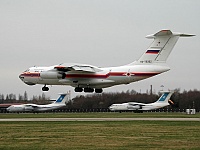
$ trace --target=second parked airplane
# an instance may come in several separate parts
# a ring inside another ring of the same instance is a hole
[[[170,100],[170,98],[173,93],[172,91],[170,92],[166,91],[168,92],[163,92],[162,96],[156,101],[157,102],[147,104],[143,103],[134,102],[130,102],[119,104],[113,104],[108,108],[112,111],[136,111],[141,112],[147,110],[152,110],[161,108],[167,106],[171,104],[175,104]]]

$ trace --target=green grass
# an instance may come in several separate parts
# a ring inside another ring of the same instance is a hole
[[[22,150],[38,150],[36,149],[49,150],[51,149],[56,150],[61,150],[59,149],[68,150],[93,150],[95,149],[100,150],[126,150],[139,149],[143,150],[150,149],[154,150],[167,149],[177,150],[178,149],[191,149],[196,150],[200,149],[200,122],[192,122],[160,121],[118,121],[92,122],[88,121],[84,122],[78,121],[73,121],[69,122],[0,122],[0,149],[7,150],[15,149]]]
[[[103,113],[105,112],[97,113],[99,112],[96,112],[92,113],[41,113],[37,114],[29,113],[19,113],[21,114],[14,113],[0,114],[0,118],[143,118],[145,117],[150,118],[154,117],[155,118],[200,118],[200,113],[198,113],[194,115],[188,115],[184,113],[170,113],[166,112],[160,113],[135,113],[127,112],[121,113],[115,112],[117,113],[111,112],[113,113],[109,112]]]

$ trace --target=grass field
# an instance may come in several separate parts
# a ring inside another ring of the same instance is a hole
[[[159,112],[153,113],[130,113],[132,112],[121,113],[115,112],[117,113],[111,112],[100,112],[102,113],[96,112],[92,112],[94,113],[40,113],[36,114],[30,113],[19,113],[21,114],[13,113],[9,113],[5,114],[3,113],[1,114],[0,112],[0,118],[78,118],[76,117],[81,118],[149,118],[147,117],[153,118],[151,117],[158,118],[200,118],[200,113],[198,113],[194,115],[188,115],[184,113],[170,113],[166,112],[158,113]]]
[[[91,150],[97,149],[98,150],[110,150],[114,149],[118,150],[147,149],[177,149],[200,149],[200,132],[200,122],[196,122],[154,121],[117,121],[111,122],[107,121],[103,122],[75,122],[70,122],[0,122],[0,149],[6,150],[13,149],[33,150],[38,149],[55,149],[84,150],[84,149]]]
[[[93,122],[89,121],[75,121],[65,122],[59,121],[61,122],[0,122],[0,149],[7,150],[13,149],[30,150],[46,150],[53,149],[57,150],[61,149],[66,150],[95,150],[93,149],[102,150],[125,150],[140,149],[144,150],[149,149],[155,150],[166,149],[170,149],[174,150],[181,149],[181,150],[185,149],[200,150],[200,121],[193,122],[185,121],[129,121],[97,121]],[[194,117],[199,118],[200,114],[192,115],[187,115],[180,113],[145,113],[141,114],[127,113],[54,113],[43,113],[39,114],[0,114],[0,118],[43,118],[52,117],[65,118],[69,117],[73,118],[77,117],[82,118],[92,118],[121,117],[134,117],[174,117]]]

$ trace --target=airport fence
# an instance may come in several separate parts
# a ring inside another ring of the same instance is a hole
[[[82,113],[97,112],[117,112],[115,111],[111,111],[107,108],[97,108],[93,109],[58,109],[49,111],[41,112],[39,113],[53,113],[51,112],[56,113]],[[161,109],[146,111],[144,112],[186,112],[186,109],[180,109],[176,108],[178,109]],[[7,108],[0,108],[0,113],[10,113],[5,109]],[[134,111],[120,111],[123,112],[136,112]],[[197,114],[200,111],[196,109]]]

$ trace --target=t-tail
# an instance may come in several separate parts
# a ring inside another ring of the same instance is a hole
[[[169,103],[168,100],[169,102],[170,98],[174,92],[172,91],[165,91],[167,92],[164,91],[160,98],[154,103]]]
[[[69,100],[69,96],[68,95],[70,94],[66,93],[64,93],[60,94],[60,96],[58,98],[53,104],[64,104]]]
[[[167,59],[175,45],[179,38],[180,37],[186,37],[195,36],[191,34],[174,33],[169,30],[162,30],[152,35],[149,35],[145,37],[151,39],[153,38],[154,40],[147,50],[146,51],[139,59],[138,61],[134,62],[135,65],[135,63],[140,64],[144,64],[161,63],[165,63]]]

